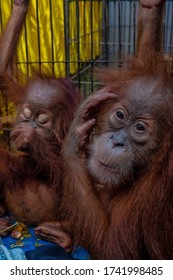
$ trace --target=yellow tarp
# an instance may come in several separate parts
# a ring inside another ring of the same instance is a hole
[[[22,31],[18,47],[17,54],[19,65],[24,73],[31,73],[31,68],[39,69],[39,67],[53,71],[53,69],[56,76],[66,76],[66,67],[65,60],[66,60],[64,28],[65,27],[64,10],[65,0],[30,0],[28,13],[26,19],[26,23]],[[77,1],[69,1],[66,7],[67,14],[69,18],[65,18],[68,23],[69,33],[68,53],[70,74],[74,74],[77,70],[79,66],[78,61],[83,62],[94,59],[100,54],[100,48],[99,44],[101,23],[102,19],[101,14],[101,1]],[[0,21],[2,24],[1,28],[3,29],[10,15],[12,5],[10,0],[1,0],[0,3]]]

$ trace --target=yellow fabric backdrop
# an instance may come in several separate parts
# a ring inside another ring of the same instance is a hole
[[[38,69],[43,67],[51,71],[54,69],[55,76],[66,76],[65,51],[64,26],[64,0],[30,0],[28,13],[26,19],[26,23],[22,31],[17,50],[17,56],[19,65],[24,73],[31,73],[31,68]],[[79,1],[79,25],[77,19],[76,10],[77,6],[76,1],[69,1],[69,31],[70,37],[69,49],[70,71],[70,75],[76,72],[78,68],[77,60],[86,61],[96,58],[100,54],[99,39],[99,27],[100,29],[102,19],[101,14],[101,1],[83,1]],[[11,13],[11,0],[1,0],[0,14],[1,18],[0,20],[2,24],[1,28],[3,29]],[[80,36],[78,42],[77,33],[77,26],[79,26],[79,31]],[[92,26],[91,23],[91,4],[92,6]],[[93,40],[93,44],[91,46],[91,39]],[[78,45],[79,47],[79,53],[78,50]]]

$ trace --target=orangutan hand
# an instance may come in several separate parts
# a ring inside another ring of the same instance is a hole
[[[14,0],[14,4],[19,6],[26,5],[26,7],[29,3],[29,0]]]
[[[141,1],[141,6],[145,8],[150,8],[148,9],[156,7],[161,7],[165,2],[165,0],[141,0],[140,3]]]
[[[41,224],[35,228],[35,233],[38,237],[54,243],[59,245],[65,249],[68,253],[71,253],[73,249],[73,245],[71,237],[66,233],[65,232],[60,222],[46,222]]]

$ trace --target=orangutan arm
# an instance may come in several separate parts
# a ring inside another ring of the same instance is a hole
[[[106,101],[111,99],[115,99],[115,94],[109,93],[105,93],[101,94],[96,94],[87,99],[80,108],[77,113],[66,139],[63,151],[64,151],[64,160],[65,164],[64,169],[64,193],[62,207],[62,211],[71,209],[68,214],[67,220],[70,220],[75,229],[74,234],[79,245],[82,240],[88,240],[88,245],[94,234],[95,235],[99,232],[99,236],[94,237],[100,241],[104,237],[104,233],[106,232],[108,224],[107,214],[105,211],[101,202],[97,196],[95,186],[93,185],[87,170],[87,166],[85,156],[85,151],[87,147],[89,138],[96,120],[92,115],[92,111],[98,110],[101,104]],[[86,248],[90,251],[91,248]]]
[[[146,59],[149,59],[153,52],[162,52],[162,25],[163,9],[165,1],[166,0],[141,0],[140,3],[140,9],[138,23],[138,28],[137,49],[137,56],[140,60],[145,62]]]
[[[4,72],[12,63],[16,49],[21,29],[23,25],[27,11],[28,7],[29,0],[14,0],[14,4],[12,9],[12,13],[7,25],[4,30],[1,36],[0,45],[0,76],[4,74]]]

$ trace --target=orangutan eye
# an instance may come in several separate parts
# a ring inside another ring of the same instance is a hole
[[[152,133],[154,129],[153,123],[152,121],[147,119],[148,120],[142,121],[144,120],[138,120],[132,125],[131,130],[131,136],[134,142],[141,144],[147,143],[148,139],[149,140]]]
[[[143,122],[139,122],[134,125],[136,126],[134,126],[136,131],[140,133],[145,131],[147,128],[147,124]]]
[[[116,129],[121,127],[127,122],[128,118],[128,113],[125,108],[119,105],[114,109],[114,110],[110,116],[109,119],[110,125],[112,128],[116,128]]]
[[[42,113],[38,115],[37,119],[39,123],[44,124],[48,122],[49,118],[48,114],[46,113]]]
[[[28,119],[32,117],[32,111],[29,109],[31,108],[25,107],[23,111],[23,113],[24,117]]]
[[[125,115],[124,114],[121,110],[117,110],[116,115],[117,119],[122,120],[126,119],[125,118]]]
[[[127,120],[127,116],[128,118],[127,113],[123,108],[117,108],[115,112],[115,117],[116,121],[125,123]]]

